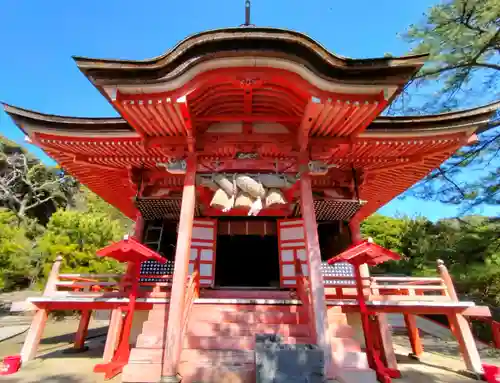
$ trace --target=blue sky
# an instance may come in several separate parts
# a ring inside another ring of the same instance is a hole
[[[244,0],[172,1],[89,0],[84,2],[62,0],[40,1],[3,0],[0,10],[0,101],[48,113],[81,116],[109,116],[117,114],[78,70],[71,57],[75,55],[103,58],[118,58],[141,59],[162,54],[188,35],[208,29],[237,26],[244,22]],[[396,35],[421,19],[423,14],[435,1],[368,0],[348,1],[322,0],[252,0],[252,22],[257,25],[292,29],[308,34],[334,53],[357,58],[383,56],[385,52],[397,55],[406,53],[409,47]],[[407,198],[394,201],[381,209],[382,214],[395,215],[399,214],[422,215],[434,219],[456,215],[456,210],[449,206]],[[0,134],[23,143],[23,136],[4,113],[0,111]],[[488,208],[478,212],[492,215],[500,212]],[[29,148],[40,155],[36,148]]]

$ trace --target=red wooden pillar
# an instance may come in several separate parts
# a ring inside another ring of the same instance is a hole
[[[195,205],[195,185],[196,159],[193,154],[187,159],[187,168],[184,183],[176,249],[174,265],[174,270],[169,309],[165,348],[163,364],[163,381],[176,381],[177,368],[179,363],[183,340],[182,337],[182,329],[185,297],[189,266],[189,260]]]
[[[84,344],[85,344],[85,340],[88,332],[88,328],[89,324],[91,318],[92,310],[82,310],[81,314],[78,328],[75,339],[74,346],[72,350],[74,352],[79,352],[86,351],[87,349]]]
[[[323,350],[325,359],[325,372],[328,378],[334,379],[335,373],[333,364],[331,344],[329,334],[328,321],[326,311],[325,293],[324,284],[321,268],[321,257],[317,229],[317,225],[314,208],[310,175],[306,172],[302,172],[300,180],[301,202],[302,219],[303,217],[306,243],[306,250],[309,267],[310,289],[312,313],[312,321],[315,329],[316,341]]]
[[[412,350],[412,354],[409,355],[416,358],[418,358],[421,356],[424,350],[421,341],[420,337],[419,330],[416,324],[416,319],[414,315],[410,314],[404,314],[404,319],[406,326]]]
[[[140,242],[142,242],[143,235],[145,222],[141,214],[139,212],[136,217],[133,238]]]

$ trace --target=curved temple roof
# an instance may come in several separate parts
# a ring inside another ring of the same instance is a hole
[[[143,61],[129,60],[97,59],[75,56],[74,59],[81,70],[97,84],[114,83],[143,83],[158,80],[182,66],[184,70],[200,61],[221,56],[232,56],[246,52],[254,56],[293,56],[297,62],[308,67],[321,76],[331,80],[340,80],[355,84],[364,84],[368,81],[373,84],[404,84],[423,65],[427,55],[420,55],[401,57],[389,57],[369,59],[352,59],[333,54],[318,43],[302,33],[282,29],[254,27],[250,28],[230,28],[208,31],[193,35],[180,42],[170,51],[160,56]]]

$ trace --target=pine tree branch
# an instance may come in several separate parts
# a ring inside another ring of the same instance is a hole
[[[49,196],[30,205],[27,205],[24,210],[25,212],[36,207],[41,205],[53,199],[54,198],[53,196]]]
[[[462,190],[454,181],[449,178],[441,168],[438,168],[438,171],[445,180],[452,184],[455,189],[461,194],[462,198],[466,198],[465,194]]]
[[[496,64],[488,63],[475,63],[474,66],[487,68],[500,71],[500,65]]]

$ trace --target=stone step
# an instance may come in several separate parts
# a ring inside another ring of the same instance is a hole
[[[254,336],[223,336],[219,335],[213,336],[197,336],[187,335],[184,341],[184,347],[194,349],[236,349],[253,350],[255,343]],[[161,349],[165,347],[163,335],[153,335],[139,334],[136,344],[136,348],[151,349]],[[333,353],[338,353],[342,350],[349,352],[362,352],[358,342],[351,338],[340,338],[332,337],[331,341]],[[311,343],[311,339],[307,336],[284,336],[284,343]],[[220,342],[215,341],[220,338]]]
[[[340,324],[330,323],[329,328],[330,335],[333,337],[340,338],[352,338],[355,334],[355,333],[354,329],[350,326],[346,324]]]
[[[304,312],[302,305],[276,305],[254,304],[215,304],[195,303],[192,308],[192,312],[197,312],[199,311],[204,312],[208,311],[233,312],[265,312],[274,311],[283,312],[298,313]]]
[[[368,359],[365,352],[359,351],[344,351],[342,354],[335,350],[335,347],[332,347],[333,351],[332,356],[337,365],[338,365],[345,369],[369,369]]]
[[[278,324],[282,323],[295,324],[303,324],[308,323],[307,316],[305,313],[297,312],[281,312],[277,310],[271,310],[263,312],[259,311],[254,312],[250,311],[235,311],[229,310],[225,311],[221,310],[207,310],[205,311],[195,311],[191,312],[190,321],[199,321],[215,323],[225,323],[229,322],[236,323],[255,323]],[[347,320],[344,314],[332,313],[328,315],[328,320],[330,324],[343,325],[347,325]]]
[[[124,368],[121,377],[121,383],[146,383],[159,382],[161,378],[162,372],[162,363],[149,364],[146,366],[141,363],[128,363]]]
[[[237,337],[225,336],[204,336],[200,337],[187,335],[184,340],[183,347],[190,349],[213,349],[254,350],[255,342],[254,336],[241,336]],[[163,336],[157,335],[148,335],[140,334],[137,339],[136,346],[137,348],[150,349],[161,349],[165,347],[163,340]],[[311,339],[308,337],[284,337],[283,340],[286,343],[311,343]]]
[[[255,363],[255,352],[246,350],[209,350],[187,349],[183,349],[181,356],[181,362],[186,362],[195,361],[201,364],[208,364],[212,363],[214,365],[220,364],[229,365],[234,365],[236,366],[244,364],[251,364]]]
[[[195,349],[215,349],[238,350],[254,350],[255,344],[255,336],[228,337],[224,336],[210,337],[203,337],[189,336],[189,335],[185,337],[184,348]],[[296,344],[307,343],[311,343],[311,339],[308,337],[283,337],[283,343]]]
[[[288,300],[297,299],[296,295],[294,292],[287,290],[282,291],[276,290],[271,292],[269,291],[254,289],[256,290],[208,290],[202,289],[200,293],[200,298],[205,299],[262,299],[263,296],[267,296],[267,299],[282,300]]]
[[[217,350],[209,349],[205,350],[193,349],[183,349],[181,355],[181,362],[187,363],[190,362],[202,365],[217,365],[222,364],[228,366],[237,366],[245,364],[254,363],[255,355],[253,351],[245,350]],[[129,363],[138,364],[153,364],[162,363],[164,353],[162,349],[147,349],[135,348],[131,350],[129,358]]]
[[[156,307],[160,305],[153,305],[153,309],[150,310],[148,314],[148,320],[158,321],[167,322],[168,320],[168,306],[167,309],[163,308],[158,308]]]
[[[162,322],[152,320],[148,320],[143,323],[142,326],[141,334],[148,335],[160,335],[166,332],[167,326],[167,325]]]
[[[182,383],[255,383],[255,368],[254,364],[246,364],[239,366],[228,366],[222,365],[216,366],[186,362],[179,365],[179,374],[182,378]]]
[[[160,349],[165,347],[163,334],[149,335],[143,334],[139,334],[137,338],[136,345],[137,348],[143,348]]]
[[[358,369],[342,368],[339,372],[339,376],[344,382],[353,383],[378,383],[375,371],[369,368],[363,369]]]
[[[355,339],[351,338],[341,338],[333,337],[330,339],[331,343],[333,352],[337,352],[337,354],[340,350],[344,350],[350,352],[361,352],[361,347],[359,343]]]
[[[309,337],[309,326],[305,324],[276,324],[250,323],[211,323],[191,320],[188,325],[187,334],[191,336],[253,336],[260,333],[265,334],[279,334],[283,336],[304,337]]]
[[[258,323],[269,324],[282,324],[280,323],[295,324],[306,323],[306,316],[300,313],[296,313],[273,311],[262,312],[240,311],[226,311],[208,310],[204,312],[191,312],[190,322],[228,323],[241,323],[254,324]]]

